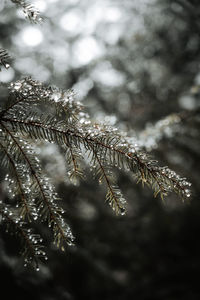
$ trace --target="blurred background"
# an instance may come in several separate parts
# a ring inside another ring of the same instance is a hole
[[[87,182],[81,182],[79,186],[72,186],[67,180],[62,155],[54,145],[38,145],[38,151],[46,171],[52,178],[63,200],[62,204],[66,211],[66,217],[76,238],[75,246],[67,248],[65,253],[61,253],[46,239],[49,262],[41,267],[40,273],[24,268],[22,260],[18,254],[18,245],[15,239],[1,230],[0,249],[1,291],[6,293],[7,298],[11,297],[13,292],[22,299],[52,300],[101,299],[109,300],[134,299],[141,300],[152,299],[157,300],[200,299],[200,245],[199,241],[200,223],[199,183],[200,133],[200,2],[196,0],[66,0],[38,0],[32,2],[46,19],[42,25],[32,24],[24,19],[23,12],[10,2],[0,0],[0,47],[6,48],[13,58],[11,68],[0,71],[0,81],[6,84],[29,75],[36,79],[63,89],[73,88],[77,99],[81,101],[93,120],[114,125],[128,133],[138,145],[146,150],[162,165],[167,165],[172,169],[192,183],[192,199],[190,204],[184,204],[173,194],[169,195],[164,205],[159,198],[154,198],[151,190],[135,183],[124,173],[118,174],[118,182],[128,202],[128,214],[117,218],[105,202],[105,190],[97,184],[89,173]],[[48,238],[49,232],[42,224],[40,230]],[[1,103],[7,100],[3,89],[1,95]]]

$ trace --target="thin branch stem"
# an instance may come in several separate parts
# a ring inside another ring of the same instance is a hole
[[[92,144],[90,145],[97,161],[102,172],[103,176],[104,177],[109,190],[111,194],[113,199],[114,199],[114,203],[115,203],[117,207],[117,211],[116,212],[120,211],[121,209],[120,204],[119,206],[119,202],[113,190],[112,185],[111,185],[107,175],[104,168],[103,163],[102,165],[101,161]]]

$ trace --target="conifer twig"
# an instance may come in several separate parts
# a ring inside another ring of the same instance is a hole
[[[22,8],[23,12],[25,16],[31,23],[40,24],[43,22],[43,17],[41,17],[39,10],[33,5],[28,2],[29,1],[23,0],[10,0],[19,7]]]
[[[1,66],[5,67],[7,70],[10,66],[10,62],[9,64],[10,58],[10,56],[6,50],[2,48],[0,48],[0,72],[1,70]]]
[[[159,193],[162,199],[171,192],[176,192],[184,202],[190,197],[189,183],[167,167],[160,167],[156,161],[151,159],[147,153],[133,144],[127,135],[110,126],[93,123],[84,112],[81,104],[74,101],[73,94],[69,91],[65,91],[50,87],[46,87],[39,82],[28,77],[10,84],[10,102],[0,114],[0,147],[4,153],[4,160],[13,170],[13,175],[21,197],[21,211],[27,215],[32,203],[36,209],[38,220],[47,221],[54,234],[54,242],[60,249],[64,250],[64,242],[72,246],[74,238],[69,226],[62,217],[63,209],[57,204],[59,199],[55,189],[41,169],[39,160],[30,146],[39,140],[56,144],[66,153],[66,160],[69,177],[75,184],[79,177],[84,178],[83,162],[87,162],[94,171],[99,183],[104,182],[107,188],[106,200],[117,215],[124,215],[126,210],[126,202],[120,189],[117,185],[114,172],[116,168],[121,169],[132,174],[136,181],[153,188],[155,198]],[[51,104],[51,115],[43,113],[38,113],[41,103],[44,111],[44,106]],[[27,188],[30,194],[25,203],[26,196],[24,192]],[[23,167],[25,176],[20,173]],[[89,154],[86,160],[84,154]],[[20,164],[20,169],[15,167]]]

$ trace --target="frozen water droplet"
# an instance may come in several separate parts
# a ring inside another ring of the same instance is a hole
[[[11,66],[7,63],[5,65],[6,70],[7,69]]]
[[[14,85],[14,89],[17,90],[19,90],[22,86],[21,82],[16,82]]]
[[[56,102],[58,102],[59,101],[61,97],[61,93],[58,91],[56,92],[54,92],[51,97],[51,99],[55,101]]]
[[[126,209],[124,208],[120,208],[120,213],[121,215],[125,215],[126,211]]]

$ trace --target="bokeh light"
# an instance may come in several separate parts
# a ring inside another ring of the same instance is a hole
[[[27,45],[27,46],[34,47],[39,45],[43,40],[43,35],[41,31],[37,28],[32,26],[28,26],[22,30],[21,35],[23,43]]]

